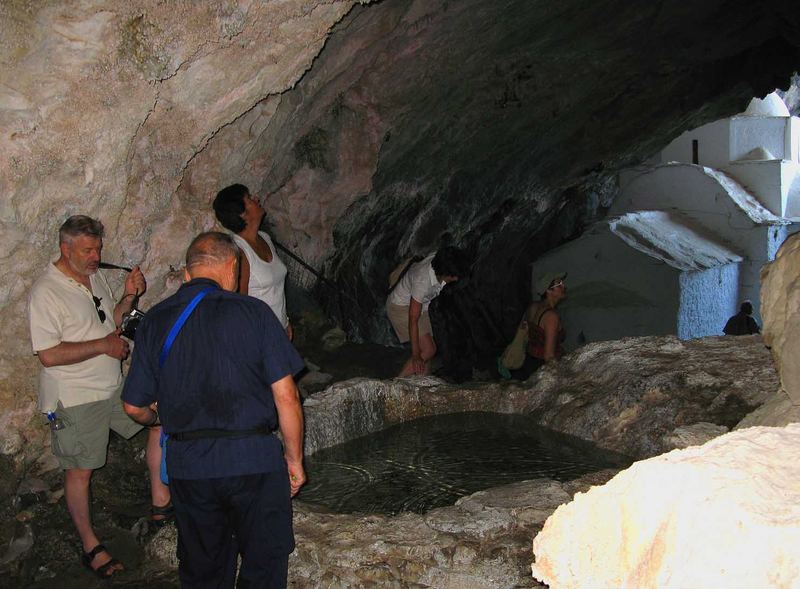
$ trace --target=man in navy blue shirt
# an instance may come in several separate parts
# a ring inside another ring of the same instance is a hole
[[[273,312],[260,300],[237,293],[239,250],[228,234],[211,232],[198,235],[187,250],[185,275],[187,282],[172,296],[150,309],[137,330],[132,363],[122,396],[127,414],[146,426],[161,420],[167,439],[167,465],[178,530],[179,574],[183,588],[234,587],[237,555],[242,555],[239,586],[266,588],[286,587],[288,556],[294,548],[291,500],[306,480],[302,462],[303,415],[293,377],[304,365]],[[200,293],[204,293],[172,340],[169,336],[181,315]],[[284,444],[271,432],[279,428]]]

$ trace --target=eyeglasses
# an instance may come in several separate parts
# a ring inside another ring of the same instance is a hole
[[[101,309],[100,305],[102,299],[95,296],[91,296],[96,307],[96,310],[101,323],[105,322],[106,318],[106,313]]]

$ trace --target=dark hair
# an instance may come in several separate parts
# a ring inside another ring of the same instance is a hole
[[[104,234],[104,227],[101,222],[85,215],[73,215],[64,222],[59,229],[59,243],[69,243],[75,238],[82,235],[92,237],[103,238]]]
[[[438,250],[432,261],[432,267],[436,275],[441,276],[455,276],[462,279],[466,274],[467,269],[463,251],[453,246],[447,246]]]
[[[748,315],[750,315],[753,313],[753,309],[752,305],[750,301],[745,301],[741,304],[740,309],[740,311]]]
[[[234,233],[238,233],[245,229],[246,224],[241,216],[245,209],[244,201],[245,197],[249,195],[249,191],[247,187],[241,184],[233,184],[219,191],[216,196],[213,202],[213,207],[217,219],[225,228]]]
[[[230,235],[219,232],[212,231],[202,233],[193,239],[186,253],[186,266],[190,271],[193,267],[200,266],[211,266],[223,263],[232,258],[238,258],[239,254],[239,249]]]

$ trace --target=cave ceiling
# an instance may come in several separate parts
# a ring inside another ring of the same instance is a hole
[[[355,7],[337,26],[312,67],[282,101],[262,144],[271,161],[260,188],[273,199],[286,227],[301,213],[289,203],[308,203],[328,191],[338,193],[327,214],[335,213],[332,245],[313,231],[304,239],[301,226],[283,237],[324,269],[355,312],[345,313],[345,324],[366,337],[379,338],[385,326],[380,315],[387,273],[403,256],[429,252],[445,238],[467,248],[476,263],[468,288],[482,308],[490,338],[507,331],[528,295],[528,264],[545,250],[579,234],[584,226],[601,216],[615,194],[615,172],[645,159],[685,129],[743,110],[751,96],[786,85],[797,64],[798,51],[779,6],[743,2],[663,3],[644,4],[636,2],[428,1],[395,0]]]
[[[142,264],[150,282],[147,306],[177,286],[183,251],[193,234],[215,226],[209,203],[220,186],[243,181],[263,200],[274,236],[335,285],[317,293],[354,337],[388,342],[388,329],[381,312],[388,273],[405,256],[429,252],[445,241],[467,248],[474,263],[472,277],[450,298],[463,315],[487,324],[468,333],[487,354],[513,326],[528,296],[528,264],[543,252],[575,236],[604,213],[614,197],[617,170],[644,161],[682,131],[743,110],[750,98],[787,85],[800,60],[800,25],[792,4],[784,0],[683,2],[484,0],[286,0],[271,2],[186,2],[90,0],[79,2],[5,2],[0,4],[0,169],[2,252],[4,327],[21,341],[4,352],[4,397],[9,397],[15,360],[28,353],[24,308],[27,289],[40,266],[55,253],[55,230],[68,214],[82,212],[102,218],[109,230],[104,257],[117,262]],[[30,362],[19,378],[30,379],[35,367]]]

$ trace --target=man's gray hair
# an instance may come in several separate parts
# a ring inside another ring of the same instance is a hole
[[[230,235],[224,233],[211,231],[202,233],[195,237],[188,249],[186,255],[186,266],[188,270],[198,266],[214,266],[228,261],[232,258],[239,258],[239,249]]]
[[[97,237],[102,239],[104,236],[104,227],[101,222],[85,215],[73,215],[66,220],[59,229],[59,243],[71,243],[76,237],[83,236]]]

